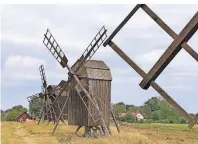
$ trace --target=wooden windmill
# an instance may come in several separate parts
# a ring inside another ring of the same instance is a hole
[[[42,64],[39,68],[40,73],[41,77],[43,91],[43,97],[44,105],[42,109],[38,123],[39,124],[41,120],[42,117],[44,117],[44,120],[47,120],[49,124],[52,120],[53,121],[55,125],[56,120],[57,122],[57,117],[59,114],[61,110],[62,102],[58,101],[55,102],[55,103],[50,110],[50,111],[47,112],[47,110],[51,105],[54,101],[57,95],[57,92],[59,92],[61,88],[61,87],[55,85],[51,85],[47,86],[46,76],[45,75],[44,67]],[[65,110],[65,112],[66,116],[61,115],[60,119],[64,124],[64,119],[68,118],[67,117],[67,110]],[[60,100],[67,95],[65,91],[61,94],[60,99]]]
[[[107,36],[105,27],[103,26],[91,42],[82,55],[71,68],[68,64],[68,60],[67,58],[54,38],[48,28],[44,36],[43,43],[64,69],[66,67],[68,70],[68,79],[62,87],[62,89],[58,95],[54,102],[58,99],[61,94],[63,90],[69,91],[69,98],[65,99],[65,103],[62,109],[63,109],[68,102],[68,125],[75,125],[79,126],[76,131],[76,132],[81,128],[79,127],[85,126],[85,131],[84,135],[92,135],[92,131],[97,129],[106,136],[109,136],[110,133],[109,128],[110,106],[111,96],[111,79],[112,81],[110,70],[104,62],[95,60],[89,60],[94,54],[101,45]],[[55,126],[53,132],[54,133],[58,124],[58,120],[57,122]],[[62,113],[62,111],[58,118],[59,119]],[[101,129],[98,127],[101,126]]]
[[[195,14],[189,22],[180,33],[178,36],[162,19],[160,19],[147,5],[143,4],[139,4],[135,6],[135,7],[120,24],[108,38],[104,43],[103,46],[107,46],[108,45],[125,61],[143,78],[142,82],[140,84],[141,88],[146,89],[147,89],[151,86],[173,107],[177,110],[180,115],[186,118],[189,122],[189,129],[190,127],[191,129],[198,119],[198,114],[193,118],[178,104],[155,82],[155,80],[166,67],[182,48],[183,47],[187,53],[188,52],[198,63],[198,55],[187,43],[188,41],[198,29],[198,12],[195,13]],[[122,28],[128,21],[140,8],[144,10],[159,26],[171,36],[174,40],[149,72],[147,75],[134,61],[132,61],[116,44],[116,43],[112,40]]]

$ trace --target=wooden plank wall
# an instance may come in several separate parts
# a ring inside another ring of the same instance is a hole
[[[80,97],[75,89],[76,82],[73,80],[72,82],[71,80],[71,84],[70,82],[72,88],[70,90],[70,94],[71,96],[69,97],[68,110],[68,124],[71,125],[77,125],[82,126],[86,125],[87,127],[88,123],[87,119],[88,115],[87,110],[85,106]],[[84,96],[84,101],[87,102],[87,98],[85,97]],[[83,98],[83,95],[82,96]]]
[[[111,81],[103,80],[89,80],[89,84],[92,88],[92,92],[98,97],[101,99],[99,100],[96,98],[98,104],[101,111],[104,116],[106,124],[109,125],[110,115],[110,110],[109,112],[111,101]],[[93,120],[89,115],[88,120],[88,124],[89,126],[93,126],[102,125],[102,123],[101,123],[98,110],[96,109],[92,102],[89,101],[89,109],[90,109],[92,114],[93,114],[95,120],[99,119],[99,120],[95,125]],[[103,102],[106,106],[106,107],[101,103]]]

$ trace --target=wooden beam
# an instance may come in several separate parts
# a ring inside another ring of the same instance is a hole
[[[165,31],[174,39],[178,36],[177,35],[166,23],[151,10],[148,6],[144,4],[144,5],[141,6],[141,7],[154,21]],[[198,63],[198,53],[191,48],[185,41],[181,46],[197,61]]]
[[[137,11],[142,5],[143,4],[137,4],[127,16],[120,24],[114,31],[107,39],[103,44],[104,47],[106,47],[106,46],[115,36],[122,28],[128,21]]]
[[[178,104],[159,86],[156,82],[152,81],[151,84],[151,85],[165,100],[175,108],[180,115],[184,117],[189,121],[191,121],[191,118],[187,112]],[[146,75],[146,73],[134,62],[116,45],[112,40],[109,44],[110,47],[125,61],[142,77],[144,78]]]
[[[195,125],[198,120],[198,114],[196,114],[196,116],[190,121],[188,126],[190,130],[194,125]]]
[[[182,48],[181,45],[183,42],[187,42],[193,35],[197,30],[198,28],[198,12],[197,12],[184,28],[172,43],[152,68],[143,80],[141,81],[140,86],[144,89],[148,89],[150,86],[151,81],[154,81],[161,73]]]

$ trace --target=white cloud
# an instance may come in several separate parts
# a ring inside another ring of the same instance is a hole
[[[36,45],[42,45],[43,35],[48,27],[63,49],[67,49],[84,50],[89,43],[98,31],[103,25],[107,25],[108,33],[113,31],[116,26],[120,23],[129,12],[133,9],[134,5],[113,5],[113,7],[109,5],[105,5],[102,7],[95,5],[91,6],[87,5],[83,6],[79,5],[40,5],[33,6],[27,5],[7,5],[9,6],[4,6],[2,14],[2,25],[3,29],[2,34],[2,40],[4,40],[16,43]],[[153,20],[141,9],[131,18],[131,20],[126,24],[125,28],[144,28],[155,27],[157,26]],[[162,11],[161,16],[166,15],[166,12],[172,12],[171,15],[178,14],[177,7],[180,11],[180,6],[175,6],[173,11],[172,9],[160,8],[160,9],[156,6],[151,5],[151,9],[153,7],[157,9],[153,11],[159,12]],[[151,33],[142,35],[137,31],[133,36],[139,37],[152,38],[153,34]],[[80,11],[80,15],[84,15],[79,17],[79,12],[74,11]],[[73,16],[70,16],[71,11]],[[119,7],[119,11],[117,10]]]
[[[162,54],[163,54],[164,50],[160,49],[154,49],[156,50],[151,50],[151,51],[147,53],[143,53],[135,56],[135,60],[141,63],[150,64],[154,63],[159,59]]]
[[[39,71],[38,69],[40,65],[46,65],[46,64],[45,60],[38,59],[30,56],[11,55],[10,55],[9,55],[6,60],[4,64],[2,75],[3,75],[3,79],[10,80],[16,80],[20,81],[27,80],[34,80],[40,78]]]
[[[170,85],[168,86],[164,86],[165,89],[170,89],[183,90],[192,90],[196,89],[193,87],[181,85]]]
[[[182,49],[171,62],[167,67],[167,68],[171,68],[175,70],[174,75],[178,74],[178,73],[182,74],[186,76],[191,74],[195,76],[197,75],[198,69],[197,63],[186,51]],[[135,61],[136,61],[143,67],[147,70],[151,69],[151,68],[157,61],[165,51],[162,49],[154,49],[156,50],[152,50],[146,53],[142,53],[135,56]]]
[[[141,77],[133,77],[123,78],[117,77],[113,79],[113,83],[119,83],[117,84],[124,83],[122,84],[130,83],[130,84],[134,82],[135,81],[140,81],[141,79]]]
[[[198,76],[198,74],[195,70],[195,72],[185,72],[187,73],[181,72],[174,72],[169,74],[169,75],[174,76],[182,76],[180,77],[187,76]]]
[[[38,59],[30,56],[26,56],[22,57],[24,56],[14,55],[9,55],[4,65],[7,68],[12,68],[10,69],[15,68],[33,68],[37,67],[42,64],[45,64],[45,61],[43,60]]]

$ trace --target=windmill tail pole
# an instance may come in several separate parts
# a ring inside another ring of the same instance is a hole
[[[40,122],[43,114],[44,108],[43,106],[43,108],[40,115],[39,120],[37,124],[38,126]]]
[[[93,97],[93,105],[95,102],[95,106],[99,113],[101,118],[102,124],[104,128],[105,134],[105,136],[110,136],[109,130],[106,124],[103,116],[98,105],[96,99],[95,101],[95,97]],[[87,92],[88,95],[86,96],[90,99],[92,98],[90,96]]]
[[[112,110],[107,107],[101,100],[101,99],[96,96],[101,103],[102,104],[103,104],[105,108],[107,108],[110,112],[112,117],[117,129],[118,133],[120,133],[120,130],[115,117],[113,114]]]
[[[112,117],[117,129],[118,133],[120,133],[120,130],[116,120],[114,114],[113,116],[113,112],[110,110]]]
[[[60,112],[59,116],[54,127],[52,134],[53,135],[56,129],[58,124],[63,112],[66,105],[68,101],[69,97],[70,96],[68,96],[63,106],[61,111]]]

